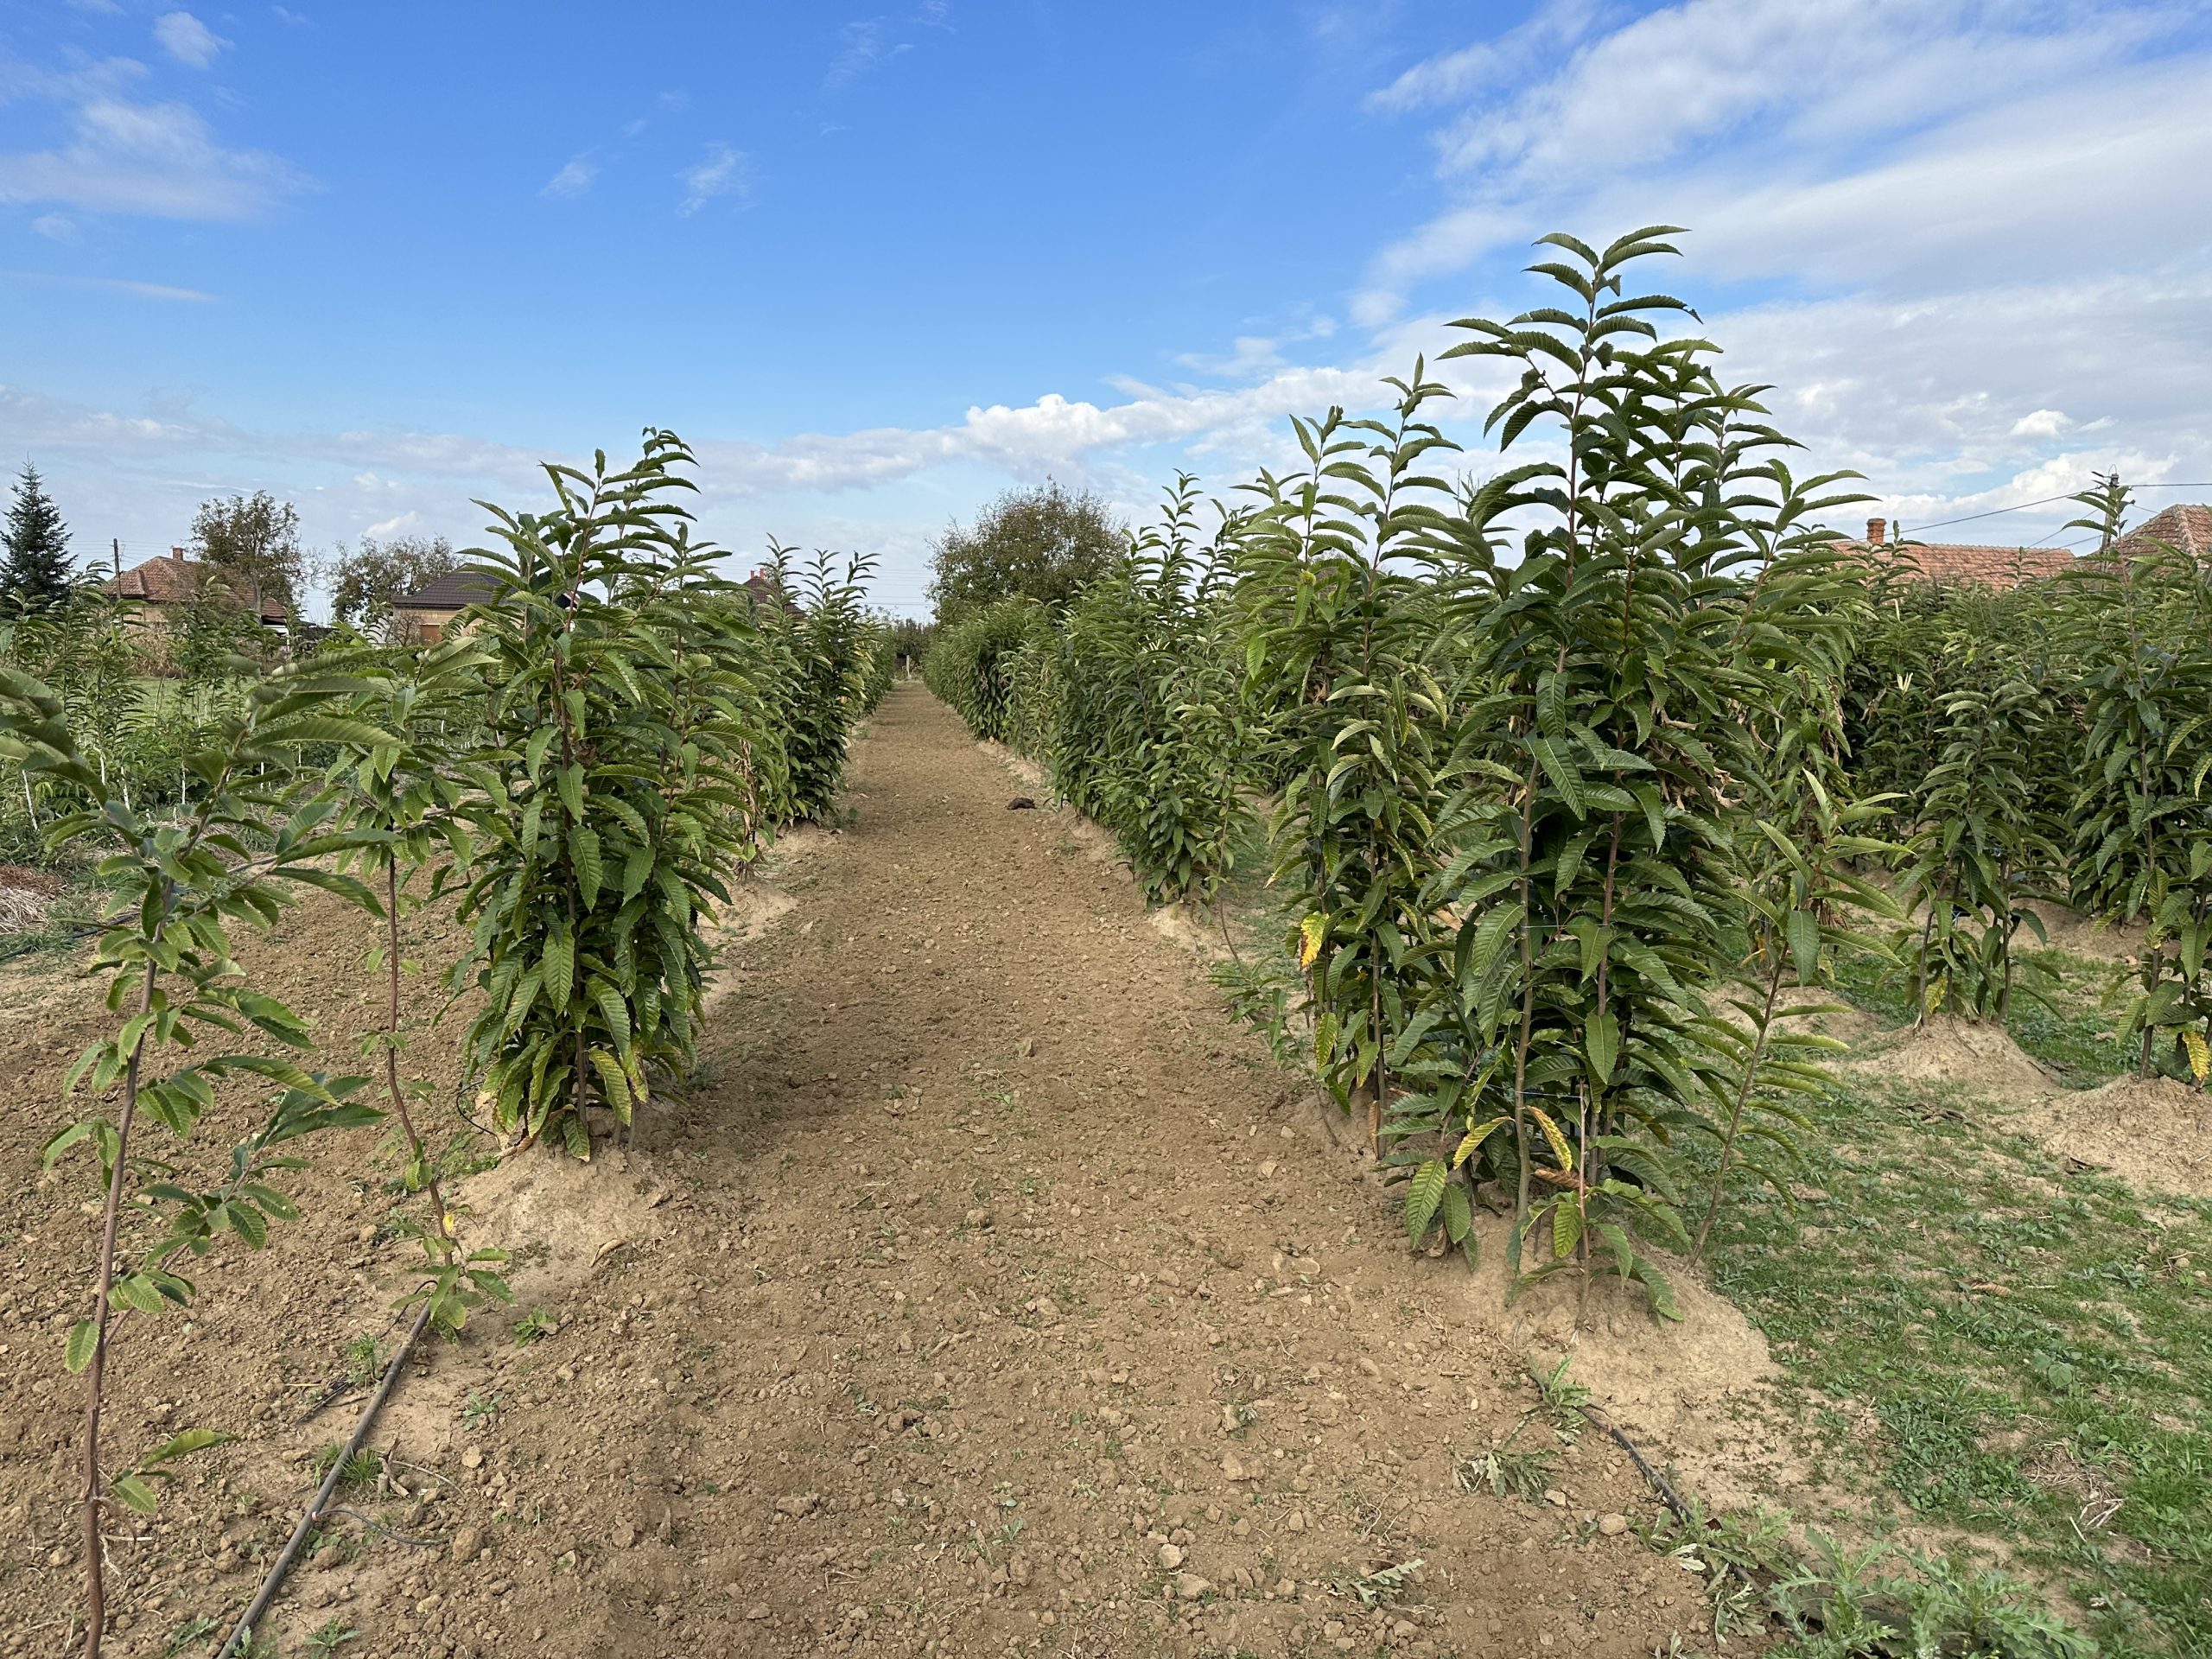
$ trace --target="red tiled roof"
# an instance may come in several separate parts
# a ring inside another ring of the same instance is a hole
[[[2022,582],[2058,575],[2075,566],[2075,556],[2065,548],[1904,543],[1882,549],[1883,555],[1897,562],[1899,572],[1909,579],[1941,583],[1973,583],[2000,590],[2012,588]]]
[[[2169,549],[2198,561],[2212,560],[2212,505],[2199,504],[2177,504],[2169,506],[2114,541],[2108,555],[2124,560],[2145,555],[2160,549]]]
[[[103,583],[102,591],[111,597],[138,600],[155,605],[181,603],[192,599],[208,571],[207,564],[185,559],[180,553],[150,558]],[[288,614],[285,607],[276,599],[264,597],[258,611],[264,622],[283,622]]]

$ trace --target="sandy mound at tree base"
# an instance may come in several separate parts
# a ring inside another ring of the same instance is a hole
[[[1577,1320],[1580,1284],[1564,1274],[1526,1289],[1510,1306],[1505,1305],[1507,1218],[1479,1216],[1480,1259],[1476,1272],[1456,1279],[1460,1317],[1497,1329],[1535,1371],[1548,1376],[1566,1359],[1567,1380],[1589,1390],[1590,1400],[1625,1432],[1657,1468],[1674,1467],[1690,1488],[1713,1508],[1735,1508],[1788,1496],[1808,1484],[1809,1471],[1777,1431],[1785,1416],[1774,1404],[1772,1388],[1780,1376],[1764,1335],[1732,1305],[1677,1259],[1654,1254],[1673,1289],[1681,1320],[1655,1320],[1642,1286],[1624,1283],[1608,1267],[1592,1275]]]
[[[2055,1152],[2107,1170],[2137,1188],[2212,1198],[2212,1097],[2183,1083],[2163,1077],[2145,1079],[2131,1074],[2086,1092],[2050,1096],[2031,1103],[2012,1123]]]
[[[1893,1079],[1961,1084],[2002,1095],[2009,1091],[2049,1089],[2053,1076],[2024,1052],[2001,1026],[1937,1014],[1919,1027],[1899,1033],[1895,1039],[1854,1053],[1850,1063],[1854,1069]]]
[[[2133,962],[2144,950],[2146,930],[2141,922],[2116,925],[2105,924],[2060,905],[2037,902],[2029,906],[2043,922],[2048,946],[2093,962]],[[2023,949],[2035,949],[2038,944],[2031,929],[2024,930],[2016,943]]]

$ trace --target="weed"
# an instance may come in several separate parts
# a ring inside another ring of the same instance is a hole
[[[344,1376],[347,1385],[356,1389],[367,1387],[375,1382],[383,1371],[383,1357],[374,1337],[362,1337],[348,1344],[344,1354]]]
[[[1486,1488],[1496,1497],[1512,1496],[1530,1502],[1540,1501],[1551,1484],[1560,1453],[1551,1447],[1519,1447],[1516,1443],[1528,1425],[1525,1419],[1513,1428],[1499,1446],[1460,1461],[1455,1465],[1454,1480],[1462,1491],[1472,1492]]]
[[[215,1618],[202,1615],[187,1618],[173,1627],[161,1650],[161,1659],[179,1659],[190,1649],[220,1632],[222,1626]]]
[[[1341,1592],[1352,1595],[1364,1609],[1374,1610],[1394,1599],[1414,1574],[1426,1565],[1418,1558],[1364,1573],[1339,1577],[1332,1586]]]
[[[341,1484],[366,1483],[376,1480],[382,1470],[381,1459],[376,1452],[365,1449],[356,1452],[346,1463],[341,1478]],[[311,1465],[318,1478],[325,1476],[344,1454],[345,1449],[341,1443],[331,1442],[317,1449],[312,1456]]]
[[[543,1337],[557,1332],[558,1321],[543,1308],[533,1308],[526,1317],[514,1323],[512,1330],[516,1345],[525,1346]]]

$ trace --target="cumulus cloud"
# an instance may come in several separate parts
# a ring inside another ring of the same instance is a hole
[[[231,42],[217,35],[194,15],[182,10],[162,14],[154,23],[154,33],[159,44],[172,59],[194,67],[207,68]]]
[[[1727,296],[1700,331],[1727,346],[1730,378],[1777,383],[1769,400],[1821,465],[1855,465],[1892,509],[1927,518],[2063,492],[2112,465],[2145,485],[2212,478],[2212,438],[2201,423],[2202,387],[2212,375],[2202,251],[2212,245],[2212,198],[2175,181],[2212,175],[2212,51],[2191,10],[2152,1],[2057,7],[2028,0],[1675,0],[1630,17],[1576,0],[1550,0],[1518,28],[1415,63],[1370,98],[1372,111],[1426,122],[1435,159],[1433,207],[1374,252],[1350,308],[1374,340],[1399,326],[1414,298],[1450,276],[1469,291],[1459,309],[1510,314],[1533,295],[1510,271],[1538,234],[1564,226],[1596,239],[1653,221],[1688,226],[1686,269],[1654,274],[1669,287]],[[2004,534],[2056,532],[2064,508],[2003,519]]]

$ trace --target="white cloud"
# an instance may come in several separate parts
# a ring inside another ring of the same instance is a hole
[[[256,217],[307,187],[306,178],[289,164],[266,152],[224,147],[196,111],[182,103],[140,104],[112,92],[96,92],[76,105],[71,141],[54,149],[0,153],[0,204],[54,203],[86,211],[192,220],[235,220]]]
[[[79,231],[74,221],[60,213],[47,213],[33,219],[29,227],[36,233],[48,239],[63,243],[73,243],[79,239]]]
[[[162,14],[154,23],[155,36],[164,50],[175,60],[194,67],[207,68],[231,42],[217,35],[190,12],[178,10]]]
[[[683,216],[694,214],[715,199],[727,195],[744,196],[748,189],[745,156],[725,143],[709,144],[703,160],[678,175],[687,192],[677,211]]]
[[[847,22],[838,29],[838,49],[824,77],[824,89],[835,90],[913,49],[912,43],[892,39],[890,19],[879,17]]]
[[[2010,430],[2010,436],[2057,437],[2074,424],[2062,411],[2039,408],[2014,422]]]
[[[1580,0],[1557,0],[1517,31],[1414,67],[1376,98],[1390,110],[1462,102],[1434,137],[1448,201],[1424,224],[1378,252],[1360,308],[1370,321],[1388,315],[1411,288],[1567,222],[1625,228],[1663,219],[1692,226],[1732,276],[1818,268],[1832,281],[1913,261],[1932,264],[1960,255],[2108,257],[2109,245],[2081,233],[2083,207],[2114,227],[2160,205],[2193,226],[2212,208],[2175,200],[2170,181],[2196,175],[2212,140],[2202,55],[2162,64],[2140,59],[2179,14],[2153,4],[2054,9],[2031,0],[1681,0],[1600,34]],[[2098,216],[2089,174],[2123,199]]]
[[[8,270],[0,272],[0,276],[18,280],[52,283],[102,290],[140,298],[198,303],[212,302],[214,296],[197,289],[144,281],[58,273]]]
[[[1597,18],[1595,0],[1547,0],[1529,19],[1494,40],[1479,41],[1423,61],[1408,69],[1369,99],[1370,107],[1391,112],[1411,110],[1487,93],[1521,79],[1533,69],[1544,53],[1568,46],[1586,36]]]
[[[540,190],[540,195],[553,198],[571,197],[586,192],[597,178],[598,168],[584,156],[578,156],[567,162]]]

